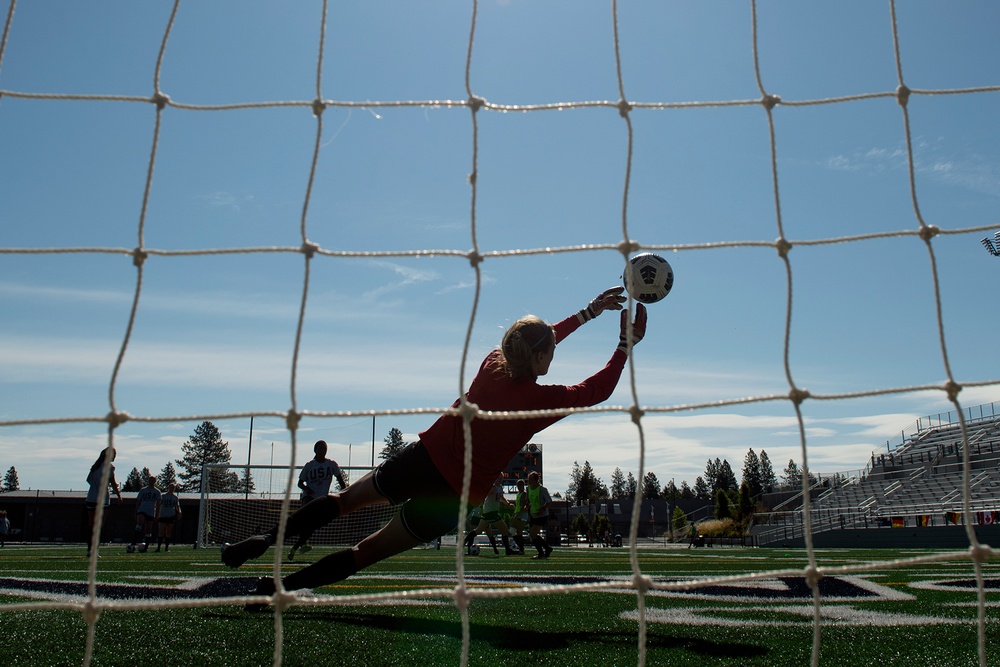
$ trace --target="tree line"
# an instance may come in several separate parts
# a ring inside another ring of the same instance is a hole
[[[744,458],[741,474],[742,482],[738,481],[730,463],[725,459],[708,459],[704,473],[696,477],[693,486],[683,479],[678,487],[672,478],[663,485],[654,471],[647,472],[641,481],[643,498],[676,500],[681,499],[700,499],[710,502],[717,498],[718,492],[739,493],[744,483],[751,498],[756,498],[763,493],[800,488],[803,473],[794,460],[789,460],[779,479],[766,452],[762,449],[758,455],[751,447]],[[588,460],[581,465],[575,461],[570,476],[570,483],[566,491],[566,500],[577,502],[590,502],[607,499],[633,499],[640,487],[640,483],[630,471],[626,473],[619,466],[613,470],[609,486],[596,474]]]
[[[751,499],[774,491],[800,488],[802,477],[801,470],[794,460],[789,460],[779,479],[766,452],[762,449],[758,455],[751,447],[744,457],[740,483],[727,459],[708,459],[703,475],[696,476],[693,485],[684,480],[677,487],[673,478],[663,484],[653,471],[646,472],[641,481],[642,494],[644,498],[675,500],[684,499],[717,500],[721,490],[734,500],[744,484]],[[210,421],[203,421],[182,445],[182,457],[167,462],[156,475],[156,486],[162,490],[173,483],[178,491],[201,491],[203,466],[207,464],[230,464],[232,454],[218,427]],[[573,502],[591,502],[608,499],[633,499],[640,487],[640,481],[629,471],[616,467],[612,473],[609,485],[596,475],[588,460],[581,465],[574,461],[564,499]],[[241,468],[240,474],[231,470],[211,469],[211,487],[218,492],[251,493],[256,489],[252,474],[247,468]],[[148,478],[153,474],[149,467],[135,467],[125,476],[121,491],[134,492],[146,486]],[[385,438],[378,458],[387,459],[406,445],[402,432],[393,426]],[[20,490],[17,470],[12,465],[4,477],[0,491]]]

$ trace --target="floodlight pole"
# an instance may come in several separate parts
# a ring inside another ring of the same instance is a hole
[[[248,499],[249,491],[250,469],[252,447],[253,415],[251,415],[248,445],[248,451],[247,466],[245,472],[245,499]]]

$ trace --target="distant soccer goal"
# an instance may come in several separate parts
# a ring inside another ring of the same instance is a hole
[[[199,512],[198,547],[212,547],[244,539],[248,536],[268,531],[279,522],[288,477],[291,473],[293,489],[290,512],[302,505],[295,484],[302,467],[290,468],[286,466],[264,465],[205,464],[202,473],[203,480]],[[315,532],[309,541],[312,545],[341,546],[353,545],[385,524],[396,511],[397,506],[386,503],[361,510],[339,518]],[[358,479],[370,469],[365,467],[349,467],[342,469],[348,479]],[[244,482],[248,477],[252,482],[248,490]]]

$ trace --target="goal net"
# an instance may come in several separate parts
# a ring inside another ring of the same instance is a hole
[[[301,467],[290,469],[286,466],[261,465],[206,464],[203,468],[201,498],[198,521],[198,545],[204,547],[215,547],[242,540],[252,535],[266,532],[279,524],[289,473],[297,481]],[[369,507],[338,518],[313,533],[309,541],[310,546],[353,546],[385,524],[398,507],[386,503]],[[360,478],[369,468],[341,468],[347,478]],[[248,478],[252,481],[250,491],[233,491],[234,487]],[[290,504],[292,511],[302,505],[298,494],[294,492]]]
[[[808,482],[826,433],[811,427],[814,414],[899,395],[931,395],[962,416],[966,392],[1000,388],[993,365],[952,361],[971,347],[988,359],[999,327],[980,324],[995,308],[961,299],[996,279],[996,260],[979,242],[995,232],[997,184],[989,163],[971,171],[946,160],[924,164],[919,150],[944,128],[965,128],[980,115],[994,120],[953,153],[977,159],[980,145],[995,140],[999,82],[969,75],[995,59],[995,34],[966,38],[967,29],[996,26],[976,13],[993,3],[941,3],[948,21],[924,17],[924,33],[905,20],[938,3],[659,2],[397,2],[389,12],[381,3],[64,3],[59,6],[6,0],[0,47],[0,243],[4,331],[2,381],[15,366],[20,390],[6,392],[0,436],[19,436],[32,427],[68,428],[63,450],[116,446],[120,457],[191,423],[262,416],[283,421],[291,448],[286,467],[252,469],[257,484],[274,473],[274,484],[244,495],[206,488],[199,541],[209,546],[285,520],[298,501],[292,477],[303,452],[303,420],[332,424],[361,417],[421,418],[424,428],[467,388],[470,370],[525,308],[569,315],[561,290],[590,299],[640,250],[668,254],[678,276],[661,328],[634,352],[620,381],[621,400],[569,416],[616,420],[616,456],[632,456],[642,483],[658,418],[775,408],[785,419],[768,434],[792,432],[789,454],[801,467],[806,566],[781,573],[807,581],[815,604],[811,664],[820,664],[823,567],[812,544]],[[605,592],[608,583],[487,588],[470,585],[457,547],[454,586],[443,593],[462,615],[462,665],[470,661],[469,601],[478,597]],[[627,544],[632,575],[623,585],[636,595],[635,662],[645,665],[649,593],[712,586],[713,580],[664,583],[644,574],[638,555],[641,497],[636,498]],[[96,553],[89,562],[87,601],[0,604],[3,611],[73,609],[86,621],[86,667],[103,610],[155,608],[158,601],[102,598]],[[976,654],[986,666],[986,597],[981,565],[992,556],[967,524],[968,547],[933,557],[960,560],[978,580]],[[347,544],[386,518],[376,508],[315,535],[321,543]],[[927,206],[921,198],[959,180],[990,200]],[[465,420],[537,417],[535,413],[490,414],[464,402],[454,412]],[[274,665],[282,665],[284,607],[274,611]],[[738,379],[726,366],[762,349],[770,352]],[[704,376],[681,366],[690,345],[704,353]],[[413,290],[400,297],[374,278],[389,273]],[[726,581],[761,582],[776,573],[740,571]],[[838,574],[866,573],[888,565],[860,560]],[[830,140],[822,154],[800,150],[810,136]],[[394,375],[391,388],[373,386],[374,366]],[[26,311],[42,298],[63,297],[49,312]],[[185,600],[187,607],[233,604],[233,598]],[[851,173],[867,187],[863,199],[842,184]],[[411,599],[421,591],[401,590],[371,598]],[[966,509],[971,497],[967,452],[963,494]],[[804,173],[820,163],[830,171],[811,181]],[[311,606],[345,604],[329,595]],[[417,333],[434,341],[414,350]],[[671,48],[692,34],[687,52]],[[279,543],[273,575],[283,573]]]

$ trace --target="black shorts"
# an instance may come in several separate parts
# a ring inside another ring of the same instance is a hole
[[[541,517],[531,517],[529,524],[531,526],[543,527],[542,528],[546,527],[549,521],[549,516],[543,516]]]
[[[406,530],[416,539],[422,542],[430,542],[457,528],[460,496],[443,477],[431,460],[424,446],[418,441],[408,445],[378,466],[373,473],[373,482],[376,490],[394,504],[400,505],[400,517]]]
[[[171,524],[175,523],[176,515],[171,516],[165,516],[167,517],[162,516],[157,520],[162,525]]]

